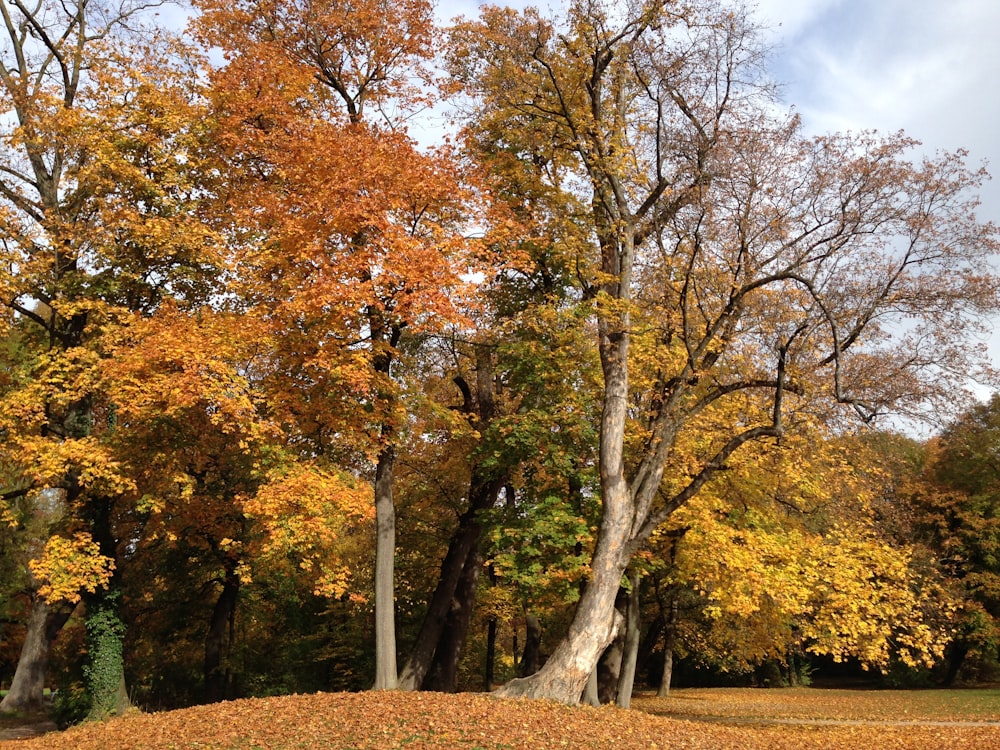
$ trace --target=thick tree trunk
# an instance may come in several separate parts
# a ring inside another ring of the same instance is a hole
[[[436,650],[442,647],[442,637],[453,638],[445,633],[446,619],[454,608],[471,613],[475,591],[474,587],[465,594],[458,594],[460,583],[472,559],[480,560],[477,547],[482,531],[478,518],[482,511],[493,508],[504,480],[491,477],[479,464],[473,466],[468,495],[468,507],[460,517],[458,526],[452,535],[447,552],[441,564],[439,578],[411,653],[399,676],[399,689],[414,690],[422,687],[434,661]],[[490,347],[480,344],[476,349],[476,368],[475,391],[463,377],[456,377],[455,382],[463,394],[463,411],[478,430],[483,431],[494,418],[496,411],[492,355]],[[463,643],[452,644],[446,648],[461,650]],[[467,634],[468,622],[463,628]],[[469,597],[468,601],[463,601],[463,596]]]
[[[107,588],[85,597],[88,664],[85,669],[91,704],[89,718],[101,720],[113,715],[121,715],[130,705],[125,678],[124,655],[124,642],[126,627],[120,613],[122,594],[118,584],[116,572]],[[112,524],[113,500],[105,497],[94,497],[90,502],[92,533],[103,555],[117,561],[117,542]],[[75,496],[72,490],[67,497]]]
[[[637,510],[626,475],[624,448],[626,420],[629,406],[628,358],[630,320],[627,304],[600,315],[598,320],[600,357],[602,366],[604,402],[601,414],[599,460],[602,508],[601,522],[591,563],[591,572],[565,639],[557,647],[543,668],[531,677],[512,681],[498,691],[501,696],[545,698],[576,705],[599,657],[617,634],[621,618],[614,605],[624,571],[630,559],[633,525],[640,528],[646,519],[636,517]],[[602,254],[602,269],[610,280],[602,287],[610,299],[628,302],[630,295],[633,236],[625,226],[616,232],[614,219],[605,212],[614,200],[601,200],[595,194],[594,213]],[[651,495],[659,483],[654,481],[646,491]]]
[[[599,685],[598,670],[595,668],[588,677],[581,699],[581,704],[597,707],[601,705],[599,690]]]
[[[527,677],[534,674],[541,668],[541,654],[540,650],[542,631],[541,624],[535,615],[528,613],[525,618],[525,646],[518,667],[518,677]]]
[[[226,646],[227,634],[232,632],[232,625],[236,609],[239,591],[239,579],[234,570],[227,569],[223,582],[223,587],[214,607],[205,642],[204,671],[205,689],[204,699],[207,704],[222,701],[227,697],[228,679],[228,669],[223,668],[223,654]]]
[[[633,573],[631,580],[631,590],[629,594],[623,655],[616,699],[617,705],[623,708],[630,708],[631,698],[634,685],[640,640],[640,613],[639,588],[641,579],[638,573]]]
[[[624,648],[624,634],[620,630],[613,641],[605,650],[598,661],[597,670],[599,704],[604,705],[616,703],[619,681],[622,667]],[[624,620],[619,610],[619,615],[624,624]]]
[[[968,644],[964,641],[958,640],[954,640],[948,647],[945,653],[947,668],[943,681],[943,687],[951,687],[954,683],[963,665],[969,650]]]
[[[116,588],[109,591],[100,591],[86,600],[87,614],[86,620],[88,661],[86,673],[91,703],[89,718],[99,720],[124,713],[130,706],[125,680],[123,646],[125,627],[119,613],[121,594]]]
[[[0,703],[0,712],[29,712],[42,710],[46,705],[44,694],[46,671],[51,645],[72,613],[72,609],[65,607],[51,608],[44,599],[36,595],[33,599],[24,641],[9,691]]]
[[[440,692],[456,692],[457,688],[458,670],[471,622],[482,559],[477,549],[472,549],[467,557],[441,637],[437,646],[430,674],[432,679],[425,681],[424,688]]]
[[[415,690],[420,688],[430,668],[446,626],[446,619],[460,597],[458,591],[465,570],[472,559],[480,560],[477,547],[483,529],[476,518],[482,510],[490,508],[495,504],[501,482],[488,483],[474,471],[470,492],[470,506],[461,516],[458,527],[453,535],[447,552],[442,562],[440,575],[409,659],[400,674],[399,687],[405,690]],[[460,608],[468,607],[471,614],[471,601],[467,603],[458,602]],[[475,588],[468,594],[474,598]]]
[[[376,547],[375,590],[376,672],[374,690],[391,690],[397,687],[397,678],[394,602],[395,513],[392,487],[395,456],[394,446],[390,444],[382,448],[377,461],[375,487],[376,526],[377,530]]]

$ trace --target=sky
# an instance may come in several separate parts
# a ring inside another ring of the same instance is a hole
[[[922,143],[921,153],[967,149],[970,166],[986,165],[996,176],[983,190],[980,218],[1000,224],[1000,0],[747,0],[756,4],[757,18],[768,29],[765,36],[773,48],[771,76],[782,84],[781,99],[802,116],[805,131],[816,134],[838,131],[876,130],[886,134],[901,130]],[[479,0],[437,0],[438,19],[445,24],[458,15],[476,16]],[[532,3],[546,9],[563,5],[559,0],[490,0],[520,8]],[[1000,332],[989,341],[994,364],[1000,367]]]
[[[869,129],[889,133],[901,130],[922,143],[921,153],[967,149],[970,166],[984,164],[994,177],[982,190],[979,218],[1000,224],[1000,4],[997,0],[758,0],[758,16],[770,31],[775,46],[773,74],[783,84],[782,99],[800,113],[807,131],[815,133]],[[993,364],[1000,367],[1000,332],[994,332],[988,343]]]
[[[801,115],[806,132],[816,134],[841,131],[876,130],[887,135],[901,130],[922,143],[916,155],[967,149],[970,167],[985,164],[994,177],[981,191],[980,219],[1000,224],[1000,0],[756,0],[756,17],[767,30],[765,38],[773,49],[771,75],[781,86],[781,99]],[[445,22],[457,15],[475,15],[479,4],[473,0],[439,0],[438,15]],[[997,330],[988,342],[993,365],[1000,367],[1000,321],[996,322]],[[558,0],[508,0],[507,4],[520,7],[532,4],[545,8],[559,5]]]
[[[983,216],[1000,219],[1000,0],[756,0],[757,16],[773,49],[771,73],[782,86],[782,100],[801,114],[807,131],[815,133],[869,129],[890,133],[901,130],[921,141],[926,152],[967,148],[971,163],[992,162],[998,177],[984,194]],[[438,16],[444,23],[459,14],[475,16],[479,3],[474,0],[438,0]],[[559,5],[558,0],[508,0],[513,7]]]

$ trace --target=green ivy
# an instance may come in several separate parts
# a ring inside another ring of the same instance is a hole
[[[115,591],[109,592],[91,601],[86,623],[88,655],[89,659],[84,671],[90,697],[89,719],[103,719],[120,712],[123,707],[124,698],[121,693],[123,678],[123,653],[122,646],[125,633],[125,626],[118,614],[118,606],[121,594]]]

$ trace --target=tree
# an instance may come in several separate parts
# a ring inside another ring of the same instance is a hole
[[[885,475],[876,468],[879,455],[866,450],[862,439],[814,435],[807,439],[784,439],[780,448],[765,452],[745,450],[739,463],[671,519],[685,530],[670,578],[692,592],[701,622],[687,624],[684,645],[700,659],[727,671],[744,672],[770,661],[790,668],[797,654],[827,655],[837,662],[855,658],[864,668],[886,671],[894,663],[930,668],[941,657],[950,632],[951,600],[932,571],[921,565],[919,548],[893,536],[890,529],[881,528],[875,500]]]
[[[150,7],[148,3],[108,3],[91,1],[25,3],[15,0],[0,4],[4,33],[0,62],[0,108],[3,112],[4,161],[0,167],[0,235],[3,239],[0,290],[4,325],[24,325],[31,352],[18,363],[4,392],[3,432],[12,465],[13,492],[22,496],[49,490],[62,491],[75,524],[96,543],[100,559],[115,559],[117,542],[111,528],[112,504],[129,487],[101,440],[111,415],[95,388],[103,334],[119,325],[121,312],[153,309],[164,296],[203,293],[207,287],[205,269],[214,243],[187,211],[194,201],[189,159],[190,87],[179,85],[171,41],[143,33],[140,15]],[[105,695],[92,685],[95,715],[117,711],[127,702],[122,665],[114,577],[107,587],[86,593],[88,617],[96,624],[99,612],[110,625],[91,645],[88,655],[96,665],[107,645],[109,658],[100,669]]]
[[[52,535],[66,516],[65,504],[59,492],[50,491],[18,500],[16,510],[4,505],[4,525],[18,529],[24,549],[6,551],[4,558],[10,568],[5,579],[8,585],[19,586],[18,594],[27,600],[29,612],[25,635],[10,688],[0,703],[0,711],[27,712],[40,710],[43,706],[43,694],[50,647],[79,599],[79,590],[88,585],[92,589],[110,576],[106,564],[94,570],[86,563],[93,559],[80,554],[79,545],[74,546],[72,542],[61,547],[56,540],[67,541],[64,537]],[[53,597],[53,582],[45,573],[44,568],[38,570],[43,580],[33,570],[44,555],[51,559],[53,552],[83,563],[82,575],[68,576],[55,586],[62,590]]]
[[[234,3],[202,0],[199,28],[207,44],[223,49],[228,62],[214,77],[214,96],[219,115],[219,155],[231,199],[223,219],[237,239],[238,264],[248,282],[241,292],[250,313],[271,324],[285,378],[272,381],[273,394],[281,394],[310,450],[328,454],[342,450],[350,467],[370,462],[376,514],[376,689],[391,689],[397,684],[394,596],[395,516],[392,481],[406,413],[396,376],[407,335],[440,329],[462,320],[463,274],[473,265],[459,227],[465,197],[455,162],[447,151],[423,154],[403,130],[406,114],[425,101],[419,83],[428,77],[422,66],[432,53],[432,8],[426,0],[346,2],[331,0],[287,3],[256,0]],[[343,414],[322,411],[340,397],[347,408]]]
[[[542,162],[551,170],[537,177],[549,189],[572,193],[585,211],[573,217],[583,228],[572,251],[582,295],[591,305],[604,377],[599,456],[602,516],[587,585],[566,638],[538,674],[508,684],[501,693],[577,701],[593,665],[619,628],[613,603],[628,562],[662,523],[698,493],[744,444],[781,438],[801,409],[873,419],[891,409],[914,413],[949,396],[955,387],[946,372],[982,372],[979,348],[967,342],[979,316],[997,309],[997,278],[985,260],[997,247],[996,231],[975,221],[970,193],[985,176],[964,166],[962,153],[911,163],[906,157],[916,144],[900,135],[881,139],[869,133],[805,138],[795,117],[776,117],[759,69],[764,56],[747,12],[706,2],[682,7],[656,0],[615,10],[596,0],[579,0],[556,22],[536,12],[486,8],[481,20],[460,24],[453,33],[449,68],[471,97],[470,147],[479,154],[505,151],[521,162]],[[664,478],[665,468],[682,440],[695,448],[679,472]]]
[[[1000,397],[994,395],[988,402],[977,404],[959,416],[926,446],[924,463],[918,479],[900,487],[899,492],[910,511],[908,533],[927,548],[941,573],[954,587],[959,606],[955,637],[950,646],[944,681],[949,684],[957,678],[968,655],[987,665],[1000,659],[1000,565],[1000,480],[995,459],[1000,432]]]

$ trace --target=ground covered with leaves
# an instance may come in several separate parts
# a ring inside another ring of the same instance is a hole
[[[677,691],[670,699],[637,698],[637,710],[574,708],[547,702],[502,700],[479,694],[390,693],[324,694],[243,700],[156,714],[135,713],[104,723],[92,723],[30,739],[0,743],[5,750],[108,750],[148,749],[165,750],[274,750],[424,748],[465,748],[487,750],[531,748],[682,748],[724,750],[827,748],[931,749],[1000,747],[1000,691],[888,693],[806,690],[713,690],[709,691]]]

